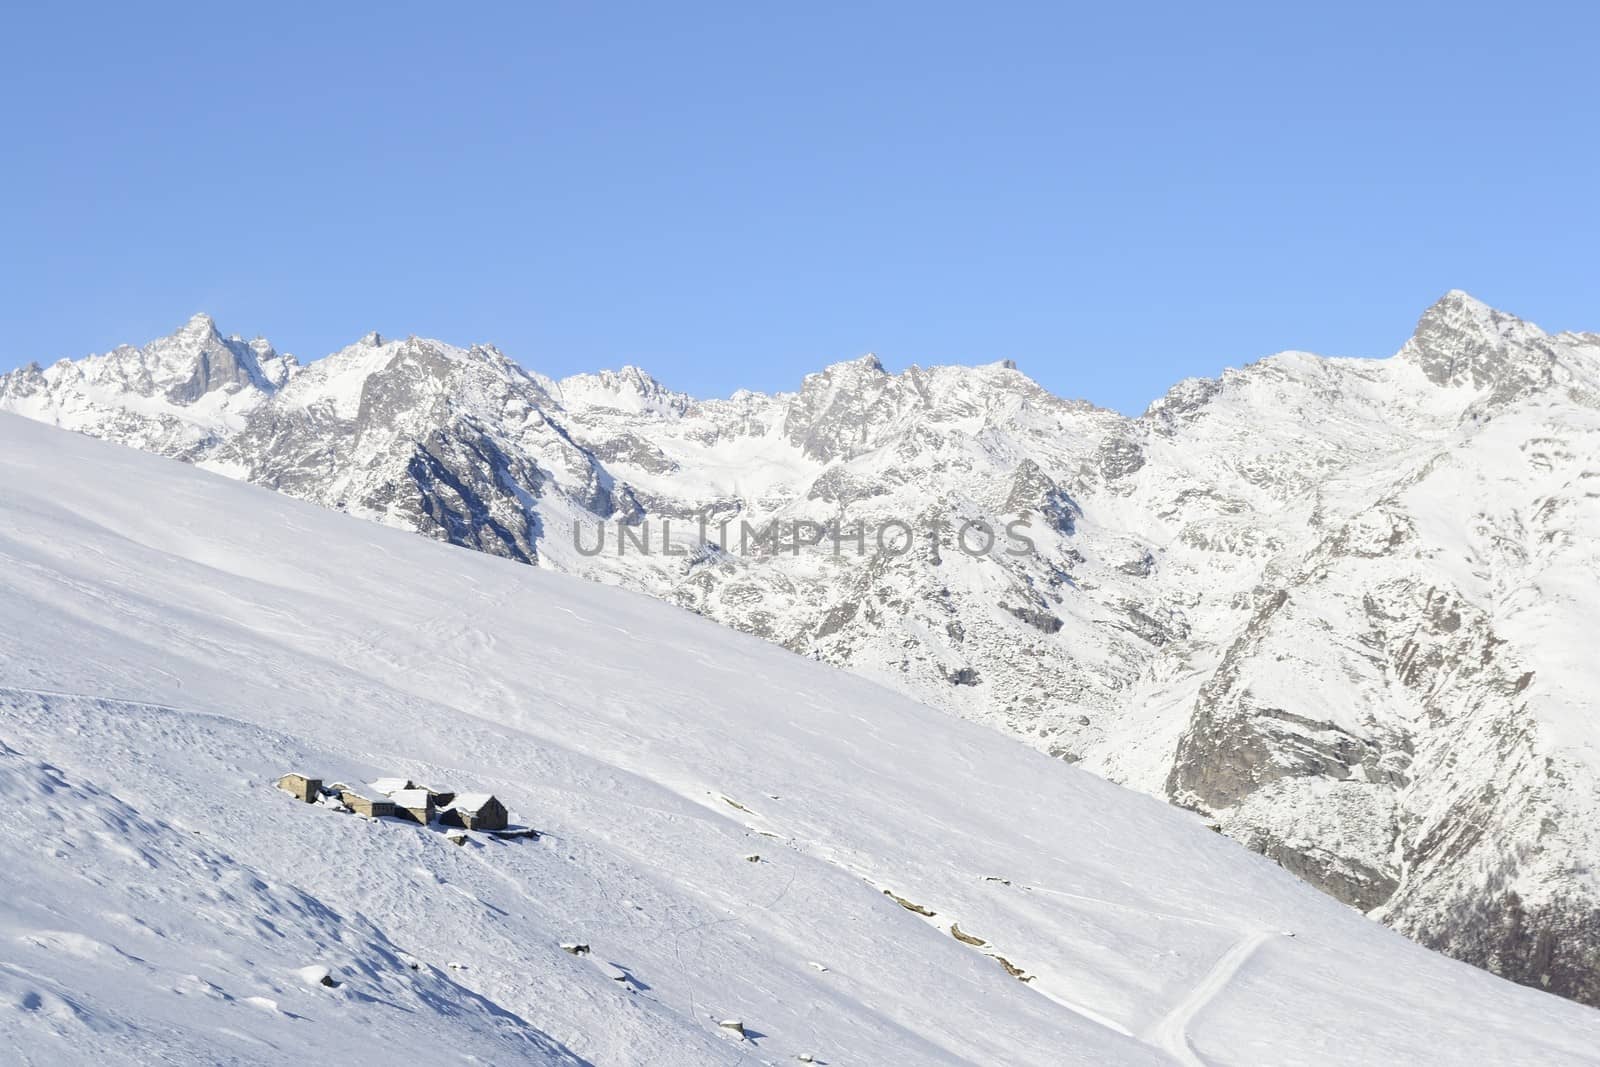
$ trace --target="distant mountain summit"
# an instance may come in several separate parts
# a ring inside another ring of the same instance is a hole
[[[150,345],[0,376],[0,408],[178,458],[354,514],[497,555],[634,588],[874,679],[1119,781],[1205,813],[1224,831],[1333,895],[1436,948],[1527,983],[1600,1005],[1600,720],[1593,714],[1600,669],[1584,651],[1589,621],[1600,608],[1600,334],[1550,334],[1455,291],[1427,310],[1395,358],[1363,361],[1284,352],[1214,378],[1182,381],[1137,419],[1052,395],[1008,363],[888,372],[871,356],[821,369],[790,393],[695,401],[634,368],[555,380],[526,371],[496,349],[373,336],[304,367],[264,342],[222,338],[203,315]],[[876,535],[896,523],[911,528],[905,551],[882,551]],[[776,522],[781,536],[740,546],[739,533]]]

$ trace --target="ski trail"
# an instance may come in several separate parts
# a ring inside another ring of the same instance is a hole
[[[1188,1029],[1193,1020],[1232,979],[1260,945],[1275,935],[1270,931],[1260,931],[1243,938],[1221,957],[1213,967],[1185,998],[1146,1033],[1145,1040],[1160,1047],[1185,1067],[1206,1067],[1205,1061],[1198,1056],[1189,1040]]]

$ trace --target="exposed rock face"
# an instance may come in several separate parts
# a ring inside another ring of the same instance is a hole
[[[1502,312],[1487,307],[1461,291],[1451,291],[1423,316],[1413,338],[1402,351],[1401,358],[1414,361],[1435,385],[1468,387],[1489,392],[1489,400],[1503,402],[1552,384],[1560,359],[1554,344],[1536,328]]]
[[[266,341],[221,337],[209,315],[196,315],[177,332],[140,348],[125,345],[106,354],[73,361],[63,360],[46,369],[33,364],[0,377],[0,407],[138,447],[188,459],[199,458],[241,426],[250,413],[275,394],[299,368],[292,356],[279,356]]]
[[[1210,380],[1183,381],[1137,420],[1052,396],[1008,364],[888,371],[870,356],[807,376],[798,393],[695,402],[633,368],[554,381],[525,371],[496,350],[373,336],[304,368],[263,343],[223,339],[203,316],[161,342],[0,376],[0,407],[183,459],[310,500],[467,547],[642,590],[996,727],[1101,774],[1206,813],[1227,833],[1342,900],[1437,948],[1515,979],[1599,1004],[1600,878],[1600,723],[1592,711],[1600,670],[1584,639],[1600,598],[1600,335],[1552,334],[1453,292],[1431,309],[1393,360],[1332,360],[1288,352]]]

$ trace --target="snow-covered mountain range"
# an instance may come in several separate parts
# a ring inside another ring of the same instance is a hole
[[[1203,819],[1055,761],[993,731],[636,594],[441,545],[137,452],[0,414],[0,872],[0,1060],[23,1065],[358,1063],[912,1065],[1375,1063],[1588,1065],[1600,1043],[1600,1013],[1423,950],[1208,830]],[[273,788],[287,769],[355,783],[397,774],[438,787],[492,791],[542,836],[509,841],[338,812]]]
[[[1137,419],[1051,395],[1010,364],[887,371],[871,356],[811,374],[795,393],[695,401],[634,369],[555,380],[524,370],[496,349],[374,336],[303,367],[265,342],[222,337],[204,315],[157,343],[0,376],[0,409],[159,453],[354,514],[511,559],[636,589],[873,679],[1112,779],[1207,814],[1222,830],[1324,890],[1432,947],[1525,983],[1600,1005],[1600,724],[1593,710],[1600,669],[1586,652],[1586,622],[1600,607],[1600,334],[1550,334],[1453,291],[1424,314],[1413,337],[1389,360],[1330,359],[1285,352],[1214,379],[1183,381]],[[740,537],[779,521],[778,543]],[[1001,535],[990,545],[968,525],[979,519]]]

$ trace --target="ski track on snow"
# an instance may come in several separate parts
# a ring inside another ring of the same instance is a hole
[[[1195,1050],[1188,1035],[1189,1026],[1198,1015],[1228,984],[1261,945],[1276,935],[1270,931],[1260,931],[1243,938],[1221,957],[1208,973],[1191,991],[1189,995],[1147,1032],[1143,1039],[1166,1051],[1186,1067],[1209,1067]]]

